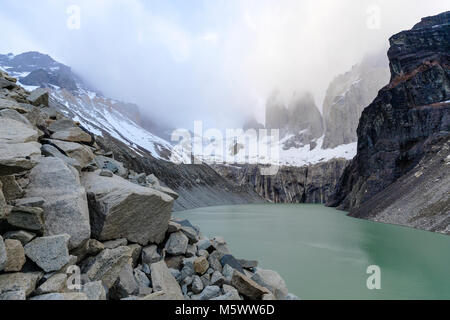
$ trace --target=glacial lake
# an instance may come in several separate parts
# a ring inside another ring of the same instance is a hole
[[[224,237],[235,257],[258,260],[262,268],[275,270],[281,274],[287,283],[289,291],[306,300],[311,299],[450,299],[450,236],[443,235],[397,226],[378,223],[347,217],[346,213],[320,205],[290,205],[258,204],[202,208],[176,213],[175,217],[185,218],[201,228],[202,233],[209,237],[220,236]],[[366,269],[372,265],[379,266],[381,271],[381,290],[369,290],[366,283],[369,276]]]

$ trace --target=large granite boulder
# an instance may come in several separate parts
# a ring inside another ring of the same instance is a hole
[[[38,131],[32,128],[31,126],[19,121],[7,118],[0,118],[0,143],[6,143],[10,144],[31,142],[37,140],[39,136]]]
[[[61,235],[37,238],[24,246],[26,256],[29,258],[47,273],[50,272],[59,270],[69,263],[70,259],[68,248],[68,244],[70,236],[66,234]]]
[[[69,249],[76,248],[89,238],[91,233],[89,221],[89,213],[85,189],[81,186],[78,173],[74,168],[67,166],[61,159],[49,157],[51,158],[44,158],[30,173],[30,183],[27,188],[26,192],[28,197],[40,197],[44,198],[45,202],[43,206],[44,212],[45,228],[44,233],[46,236],[63,234],[70,234]]]
[[[13,144],[5,143],[0,143],[0,175],[6,175],[18,173],[28,170],[32,169],[38,162],[41,157],[41,153],[40,149],[41,145],[37,142],[28,142],[24,143],[17,143]]]
[[[91,163],[95,157],[95,156],[91,148],[85,145],[80,144],[78,143],[51,139],[47,141],[54,145],[61,150],[68,156],[76,160],[80,163],[81,167],[84,167]]]
[[[88,193],[92,232],[97,239],[101,241],[111,240],[119,238],[126,238],[128,241],[145,245],[149,243],[160,243],[164,240],[165,234],[168,228],[173,202],[173,198],[161,192],[134,184],[118,176],[108,177],[100,176],[100,171],[83,173],[82,178],[82,183]]]
[[[184,298],[180,287],[178,283],[174,277],[164,261],[156,263],[151,264],[151,278],[154,292],[158,292],[161,291],[177,300],[184,300]]]

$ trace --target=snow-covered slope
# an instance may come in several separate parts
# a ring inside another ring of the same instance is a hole
[[[143,149],[149,152],[154,158],[179,163],[185,163],[190,161],[190,157],[174,149],[169,142],[147,131],[138,124],[139,118],[139,110],[137,106],[105,97],[101,92],[88,85],[68,67],[55,61],[51,57],[35,52],[29,52],[15,56],[11,54],[5,55],[0,55],[0,68],[7,72],[13,77],[17,78],[20,85],[30,91],[40,87],[48,88],[57,108],[67,116],[78,122],[93,134],[100,136],[107,134],[129,146],[139,153]]]

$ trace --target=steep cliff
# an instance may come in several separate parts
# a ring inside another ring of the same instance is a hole
[[[228,180],[233,182],[241,187],[247,187],[252,189],[263,198],[275,203],[326,203],[333,192],[348,161],[344,159],[334,159],[329,161],[312,165],[299,167],[293,167],[285,166],[281,167],[275,176],[264,176],[260,174],[259,167],[255,165],[233,166],[214,166],[215,170]]]
[[[377,95],[378,91],[389,82],[389,70],[387,58],[384,53],[383,55],[374,55],[365,57],[361,63],[355,66],[348,72],[335,78],[328,88],[323,106],[323,114],[325,126],[325,133],[323,149],[334,148],[339,145],[352,143],[357,141],[357,128],[361,114],[365,107],[369,105]]]
[[[376,99],[363,111],[358,130],[358,154],[346,169],[340,181],[336,193],[328,204],[350,210],[353,216],[366,217],[367,212],[363,212],[363,208],[367,209],[370,202],[378,194],[400,179],[407,179],[412,171],[426,158],[430,151],[437,147],[445,148],[450,134],[450,11],[437,16],[425,18],[410,31],[404,31],[391,37],[388,55],[390,61],[391,79],[389,84],[380,91]],[[414,194],[394,191],[390,186],[391,194],[389,198],[377,196],[379,212],[370,209],[371,218],[380,214],[379,221],[393,222],[420,227],[426,229],[447,229],[448,219],[440,219],[442,225],[432,227],[423,223],[419,225],[410,222],[414,217],[404,220],[404,210],[389,211],[388,219],[381,208],[388,208],[387,204],[414,201],[407,196]],[[449,184],[444,184],[434,190],[435,197],[422,202],[418,201],[416,211],[418,216],[427,217],[426,213],[449,216],[448,204],[442,207],[441,195],[448,194]],[[441,162],[434,160],[441,165],[440,170],[434,165],[429,167],[425,166],[421,169],[423,177],[435,177],[429,170],[440,171],[440,180],[446,181],[449,171],[446,165],[446,153],[435,155],[442,158]],[[416,181],[423,190],[431,181],[421,179]]]

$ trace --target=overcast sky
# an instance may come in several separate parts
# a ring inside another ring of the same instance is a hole
[[[1,40],[0,53],[32,51],[41,51],[70,66],[108,96],[139,104],[143,110],[178,127],[191,127],[194,120],[205,120],[209,126],[234,127],[242,124],[243,119],[253,114],[263,122],[265,99],[276,87],[289,96],[294,91],[312,91],[320,109],[327,86],[335,76],[346,71],[361,60],[364,55],[387,48],[389,37],[402,30],[409,29],[423,17],[449,10],[448,0],[207,0],[39,0],[1,0],[0,19]],[[81,9],[79,29],[74,23],[73,14],[77,12],[68,10],[72,4]]]

